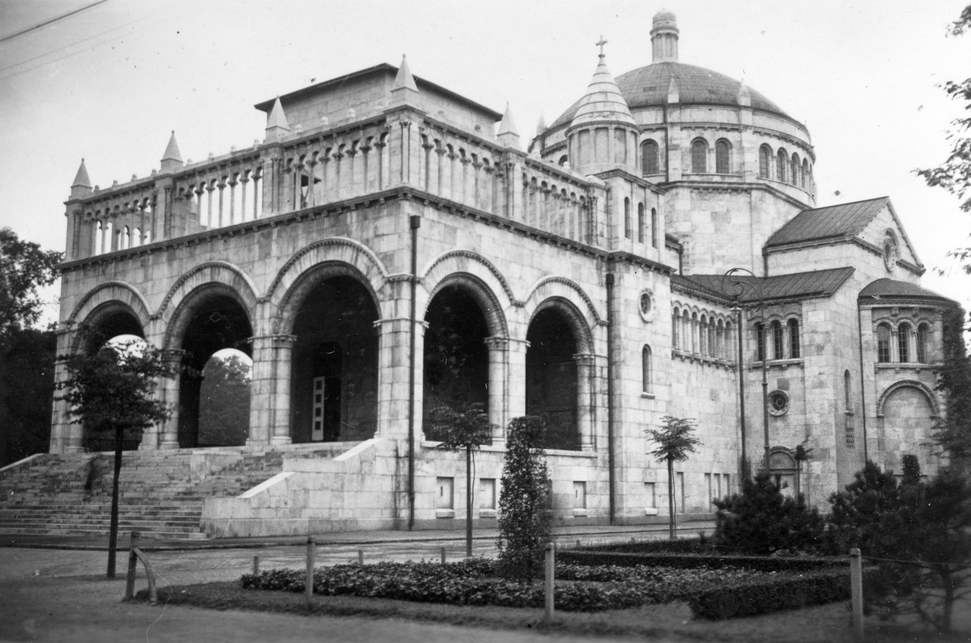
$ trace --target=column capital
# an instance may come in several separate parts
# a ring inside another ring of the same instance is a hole
[[[267,341],[268,342],[275,347],[292,347],[293,343],[297,340],[297,336],[290,334],[269,334],[267,335],[253,336],[248,339],[254,343],[259,340]]]
[[[484,342],[490,351],[507,351],[509,344],[509,338],[500,336],[492,336],[484,338]]]
[[[579,365],[594,365],[596,356],[592,353],[577,353],[572,356],[573,360]]]

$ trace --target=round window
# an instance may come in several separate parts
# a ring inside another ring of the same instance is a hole
[[[640,294],[638,306],[641,317],[646,321],[653,321],[654,312],[653,297],[651,291],[645,290]]]
[[[788,394],[780,390],[776,390],[769,394],[768,399],[768,409],[770,413],[775,416],[780,416],[785,414],[789,408],[789,398]]]

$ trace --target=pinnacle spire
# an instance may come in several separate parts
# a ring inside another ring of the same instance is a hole
[[[541,111],[538,122],[536,128],[537,134],[543,133],[548,127],[546,122],[544,113]]]
[[[508,147],[512,147],[519,148],[519,134],[508,102],[501,122],[497,136],[499,141]]]
[[[290,133],[290,127],[279,96],[275,100],[267,119],[266,134],[265,138],[266,142],[271,142],[278,141]]]
[[[181,164],[183,161],[176,139],[175,132],[173,130],[162,158],[163,163],[168,160],[176,161]]]
[[[607,120],[623,122],[632,125],[636,124],[627,104],[606,65],[603,47],[607,41],[602,38],[596,44],[600,47],[599,62],[585,95],[581,100],[572,122],[573,126],[586,122],[603,121]]]
[[[407,62],[406,55],[403,54],[401,64],[399,68],[394,82],[392,86],[392,91],[399,89],[407,89],[418,93],[418,89]]]
[[[71,187],[73,188],[77,187],[88,188],[92,188],[92,187],[86,167],[84,159],[82,157],[81,163],[73,183]]]

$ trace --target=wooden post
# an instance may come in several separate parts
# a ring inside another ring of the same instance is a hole
[[[312,535],[307,538],[306,569],[306,587],[305,592],[308,608],[311,606],[313,593],[313,579],[315,548],[315,542]]]
[[[862,567],[861,552],[857,547],[850,549],[850,569],[851,585],[853,633],[855,641],[864,641],[863,607]]]
[[[137,555],[134,550],[137,546],[138,536],[138,531],[132,531],[130,539],[130,550],[126,582],[125,601],[133,599],[137,568]]]
[[[544,622],[552,622],[554,615],[554,591],[555,569],[555,547],[554,543],[548,542],[545,548],[545,607]]]
[[[441,563],[444,564],[446,563],[446,549],[443,545],[443,547],[441,547]]]
[[[365,565],[364,564],[364,554],[363,549],[359,549],[358,554],[358,564],[361,566]]]
[[[258,554],[253,557],[253,575],[258,576],[260,572],[260,558]]]

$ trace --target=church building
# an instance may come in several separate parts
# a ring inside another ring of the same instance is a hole
[[[759,91],[715,71],[681,62],[676,16],[661,11],[653,19],[651,63],[613,77],[602,45],[586,93],[531,140],[522,140],[508,105],[502,114],[412,73],[407,62],[374,66],[256,104],[267,116],[264,140],[199,162],[184,162],[173,133],[156,172],[105,188],[93,187],[83,161],[69,199],[57,353],[95,351],[112,336],[135,335],[164,351],[178,375],[158,382],[157,395],[175,409],[170,420],[136,437],[137,453],[191,452],[196,472],[245,457],[276,458],[262,484],[205,500],[201,525],[209,536],[284,535],[348,529],[454,527],[469,518],[486,527],[496,520],[507,427],[513,418],[533,414],[547,421],[545,444],[555,519],[562,524],[640,524],[667,520],[667,466],[655,461],[650,434],[668,416],[694,420],[699,450],[675,466],[676,512],[710,518],[713,500],[737,491],[743,469],[769,469],[789,493],[800,491],[819,507],[869,459],[900,474],[903,455],[916,455],[925,474],[940,464],[926,441],[943,406],[933,368],[942,358],[942,314],[955,303],[921,287],[922,265],[889,197],[818,206],[814,175],[817,153],[807,127]],[[213,354],[231,347],[252,358],[249,425],[245,444],[212,444],[200,439],[202,372]],[[481,403],[492,426],[492,441],[476,454],[473,516],[466,516],[465,455],[440,449],[431,410]],[[55,402],[50,451],[61,455],[98,450],[104,436],[71,421],[65,402]]]

